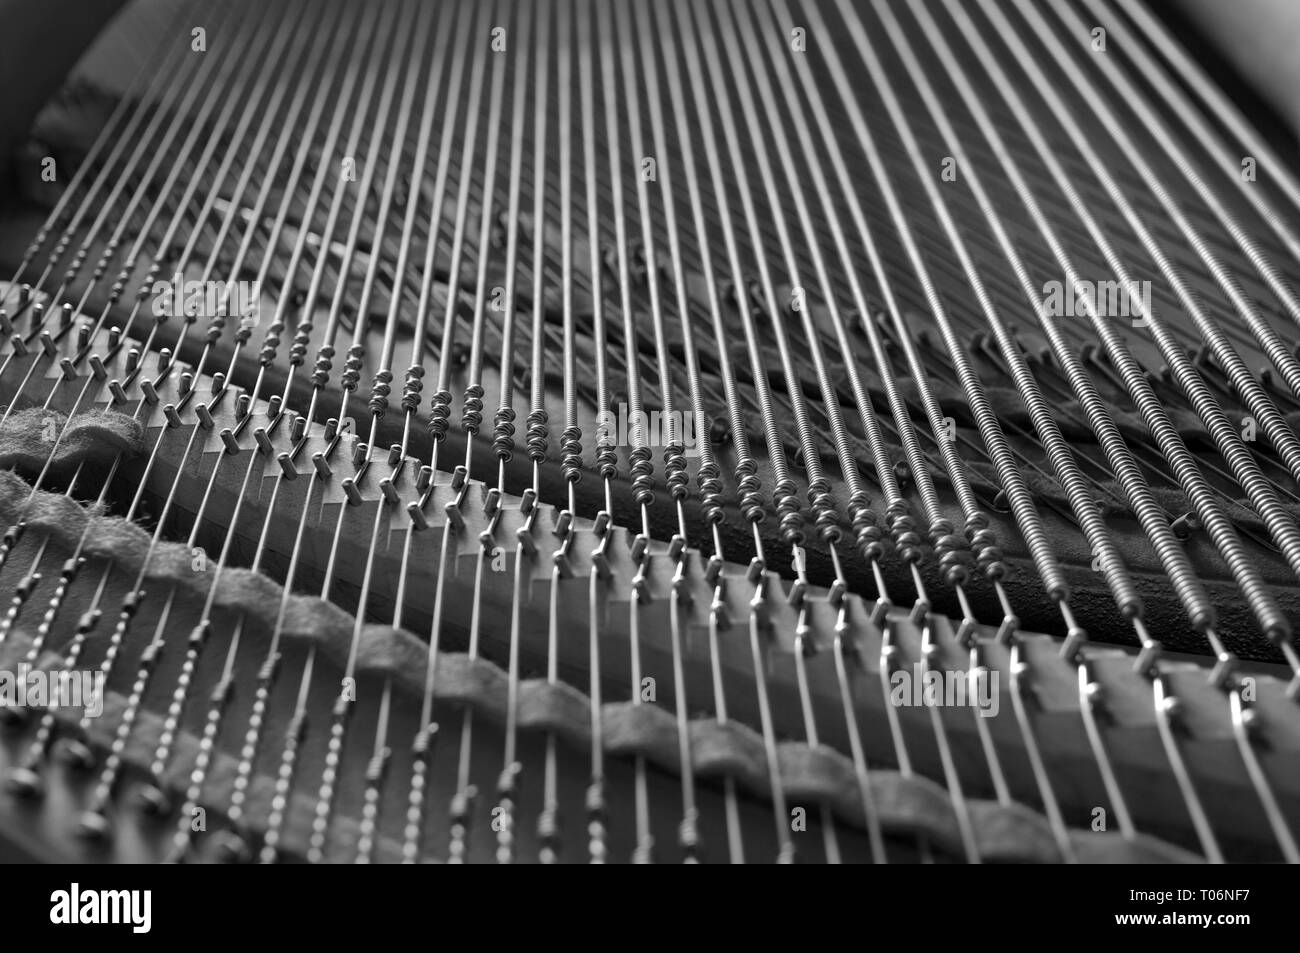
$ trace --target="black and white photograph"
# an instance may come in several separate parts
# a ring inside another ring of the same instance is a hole
[[[1113,936],[1147,925],[1205,929],[1228,942],[1266,921],[1244,881],[1184,865],[1300,863],[1300,4],[1290,0],[0,0],[0,862],[58,872],[12,923],[105,928],[86,937],[156,933],[162,895],[115,889],[110,865],[894,865],[919,871],[855,882],[872,903],[924,902],[924,892],[1039,890],[1044,901],[1101,882],[1091,916]],[[263,893],[295,876],[202,874],[205,889]],[[1104,878],[1025,874],[1038,865],[1122,865]],[[381,880],[427,891],[457,879],[443,871]],[[139,873],[159,891],[199,873]],[[939,868],[1000,864],[991,881]]]

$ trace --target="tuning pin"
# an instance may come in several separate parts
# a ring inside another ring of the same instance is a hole
[[[95,755],[91,748],[81,740],[69,737],[61,739],[56,745],[55,750],[57,758],[70,768],[77,771],[89,771],[95,764]]]
[[[652,600],[651,595],[645,577],[639,573],[632,579],[632,586],[635,597],[638,604],[649,604]]]
[[[157,357],[157,369],[160,374],[165,373],[171,366],[172,353],[170,349],[164,347],[159,350]]]
[[[152,817],[162,817],[167,813],[170,807],[171,801],[167,794],[156,785],[152,784],[147,784],[138,789],[136,795],[139,807],[141,811]]]
[[[568,558],[567,552],[563,549],[559,549],[554,552],[553,557],[553,562],[561,578],[569,579],[573,577],[573,573],[572,566]]]
[[[311,457],[314,468],[322,479],[329,479],[333,474],[324,455],[322,452],[317,452]]]
[[[40,797],[44,792],[44,785],[40,774],[34,770],[22,767],[11,768],[6,778],[6,789],[22,798],[33,799]]]
[[[105,841],[112,835],[112,828],[110,822],[102,811],[94,810],[87,810],[81,815],[77,829],[78,834],[88,840],[99,841]]]
[[[648,550],[649,539],[643,534],[639,533],[631,540],[630,547],[631,557],[633,562],[638,564],[641,563]]]
[[[148,404],[153,405],[157,404],[160,399],[151,380],[146,378],[141,381],[140,387],[145,400]]]
[[[220,394],[224,389],[226,382],[226,375],[222,372],[218,372],[213,375],[211,382],[211,393],[214,395]]]
[[[214,426],[214,421],[206,404],[201,403],[195,406],[195,412],[201,427],[206,430],[211,430]]]
[[[295,414],[290,425],[290,439],[295,443],[301,441],[305,435],[306,419],[304,416]]]
[[[354,481],[350,478],[342,481],[341,485],[347,499],[348,504],[354,506],[358,506],[363,503],[363,499]]]

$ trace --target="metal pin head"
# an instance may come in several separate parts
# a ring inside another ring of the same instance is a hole
[[[801,579],[794,581],[787,596],[787,603],[793,608],[800,609],[803,605],[807,589],[806,583]]]
[[[338,432],[338,419],[330,417],[326,420],[324,432],[324,438],[328,441],[334,439]]]
[[[228,453],[233,455],[237,455],[241,449],[231,429],[225,428],[220,433],[220,437]]]
[[[125,366],[127,373],[134,372],[139,364],[140,356],[140,352],[139,348],[133,347],[128,350],[126,357]]]
[[[341,485],[347,499],[348,504],[354,506],[358,506],[363,503],[363,499],[354,481],[350,479],[344,479]]]
[[[453,490],[458,491],[463,487],[468,477],[468,471],[464,465],[458,465],[453,472],[451,484]]]
[[[675,561],[680,561],[686,552],[686,540],[679,534],[674,534],[670,541],[668,554],[670,558]]]
[[[122,333],[120,327],[111,327],[108,333],[108,350],[113,350],[119,345]]]
[[[107,376],[107,371],[103,363],[101,356],[96,354],[90,356],[89,363],[91,367],[92,373],[96,380],[101,382],[105,380]]]
[[[0,332],[7,335],[13,333],[13,326],[5,309],[0,308]]]
[[[490,519],[495,515],[500,506],[501,492],[499,489],[494,487],[489,490],[484,500],[484,514]]]
[[[76,380],[76,373],[75,368],[70,359],[65,357],[60,362],[60,367],[64,381],[72,381]]]
[[[183,422],[174,404],[170,403],[164,406],[163,410],[169,426],[173,427],[177,427],[181,426]]]
[[[251,405],[251,399],[249,395],[245,394],[241,394],[236,401],[236,415],[237,419],[242,420],[249,414]]]
[[[225,386],[226,380],[226,375],[222,372],[218,372],[213,375],[211,383],[211,393],[215,395],[221,393]]]
[[[400,498],[391,480],[386,478],[380,481],[379,486],[381,493],[386,501],[392,505],[396,505],[400,502]]]
[[[363,442],[359,442],[354,445],[351,459],[354,467],[360,467],[367,461],[369,453],[369,446]]]
[[[399,444],[392,444],[389,449],[388,464],[390,467],[394,467],[398,464],[402,457],[402,446]]]
[[[207,405],[200,403],[195,408],[195,412],[201,427],[206,430],[214,429],[214,421],[210,413]]]
[[[321,451],[312,455],[312,462],[315,469],[322,479],[329,479],[333,474],[324,455]]]
[[[416,491],[422,494],[428,491],[429,487],[432,485],[433,471],[432,467],[425,465],[420,468],[416,481]]]
[[[631,557],[634,563],[641,563],[647,554],[649,545],[649,539],[643,534],[639,533],[631,540],[630,547]]]
[[[280,395],[274,395],[268,400],[267,411],[268,419],[274,419],[279,416],[282,404],[282,399]]]
[[[180,377],[178,383],[178,394],[182,397],[188,394],[192,388],[194,378],[193,374],[189,372],[184,372]]]
[[[418,531],[424,530],[428,528],[428,524],[427,519],[422,509],[417,502],[411,502],[407,507],[407,511],[412,523],[414,529]]]
[[[553,553],[553,562],[559,576],[566,579],[573,577],[573,570],[565,549],[561,548]]]
[[[108,386],[111,394],[113,403],[123,403],[127,402],[128,398],[119,380],[115,379],[110,381]]]
[[[443,509],[449,523],[449,528],[453,529],[457,532],[463,532],[465,528],[465,522],[458,506],[455,501],[449,501]]]
[[[274,448],[266,431],[264,428],[257,428],[254,432],[253,436],[260,452],[268,456],[272,453]]]
[[[282,452],[278,455],[277,460],[282,472],[283,478],[290,481],[296,479],[297,473],[290,456],[288,452]]]
[[[145,400],[148,404],[153,405],[157,404],[159,400],[159,396],[151,380],[146,378],[141,381],[140,387]]]
[[[157,357],[157,368],[159,373],[164,373],[170,368],[172,356],[171,349],[163,347],[159,351]]]
[[[60,324],[62,328],[66,328],[70,326],[73,320],[75,313],[72,305],[66,302],[61,306],[60,313]]]
[[[12,348],[16,356],[25,356],[28,352],[25,342],[20,334],[14,333],[10,339]]]

